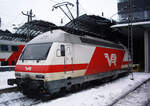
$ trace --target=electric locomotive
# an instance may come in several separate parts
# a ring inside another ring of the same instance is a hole
[[[24,92],[25,94],[31,92],[46,92],[50,94],[56,93],[65,88],[69,88],[76,85],[82,85],[83,83],[107,77],[115,76],[119,74],[129,72],[126,70],[131,62],[131,59],[128,59],[128,52],[127,48],[123,45],[114,43],[106,40],[93,37],[87,35],[81,36],[74,35],[67,32],[61,29],[54,29],[56,30],[49,31],[38,36],[31,40],[25,47],[16,65],[15,69],[15,73],[16,79],[9,79],[8,82],[9,85],[17,84],[20,90]]]

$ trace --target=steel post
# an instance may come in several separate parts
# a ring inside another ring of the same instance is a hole
[[[146,30],[144,32],[144,39],[145,53],[145,72],[150,72],[150,39],[149,32],[150,31]]]

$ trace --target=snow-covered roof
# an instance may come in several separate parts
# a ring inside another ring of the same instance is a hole
[[[24,25],[17,29],[16,33],[15,34],[26,36],[30,36],[32,38],[40,34],[48,31],[51,30],[56,27],[56,25],[52,23],[46,21],[40,20],[34,20],[28,23],[25,23]]]
[[[19,36],[10,32],[7,30],[6,31],[0,30],[0,41],[3,42],[1,41],[8,42],[6,41],[11,42],[26,42],[27,40],[25,37],[21,36]]]

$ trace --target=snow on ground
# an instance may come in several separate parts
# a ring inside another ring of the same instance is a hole
[[[0,103],[6,101],[8,101],[12,99],[17,99],[25,96],[21,93],[19,92],[12,92],[10,93],[6,93],[0,94]]]
[[[25,96],[21,93],[19,92],[13,92],[11,93],[6,93],[0,94],[0,106],[31,106],[32,103],[34,103],[34,100],[32,99],[25,98]],[[20,98],[24,98],[26,99],[20,99]]]
[[[114,105],[116,106],[133,106],[134,103],[134,106],[144,106],[148,103],[146,102],[150,101],[150,81],[148,82],[133,92],[128,95],[124,98],[119,101],[117,101],[119,102]],[[146,106],[150,106],[150,105],[148,105]]]
[[[0,89],[4,89],[7,88],[12,87],[14,86],[10,86],[7,84],[7,80],[10,78],[15,78],[15,76],[14,71],[9,71],[5,72],[0,72]]]
[[[98,87],[93,88],[85,91],[78,92],[68,96],[56,99],[46,103],[42,103],[36,106],[107,106],[114,102],[117,98],[126,93],[130,90],[141,84],[143,82],[149,78],[150,78],[150,74],[146,73],[134,73],[134,76],[135,80],[130,80],[131,76],[131,75],[121,78],[112,82],[101,85]],[[135,101],[139,101],[139,98],[135,99]],[[146,96],[144,96],[142,97],[146,99]],[[134,103],[133,105],[135,106]]]

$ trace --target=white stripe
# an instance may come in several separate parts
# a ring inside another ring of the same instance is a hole
[[[36,75],[44,75],[45,77],[45,79],[43,80],[48,81],[59,80],[63,79],[67,79],[69,77],[73,78],[77,77],[84,76],[84,74],[86,70],[79,70],[75,71],[69,71],[63,72],[49,73],[32,73],[28,72],[30,73],[24,72],[17,72],[15,73],[20,73],[21,75],[21,77],[17,76],[15,77],[18,78],[24,78],[28,77],[32,79],[36,79],[36,80],[39,78],[36,78]]]

